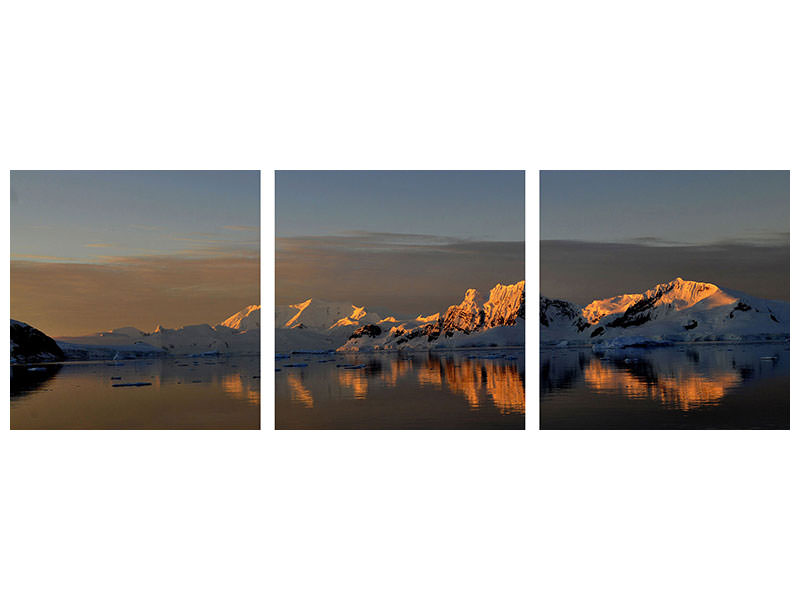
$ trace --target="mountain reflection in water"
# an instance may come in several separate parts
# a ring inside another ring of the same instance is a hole
[[[222,355],[213,357],[174,357],[122,360],[109,363],[105,361],[72,361],[57,364],[13,366],[11,381],[11,429],[258,429],[260,425],[260,357],[256,355]]]
[[[286,367],[285,364],[297,364],[297,358],[278,360],[276,376],[276,428],[283,428],[524,428],[525,401],[524,386],[524,351],[516,349],[512,352],[455,352],[444,354],[376,354],[336,355],[330,363],[309,358],[305,367]],[[362,365],[359,369],[344,367]]]
[[[542,349],[540,365],[541,407],[541,428],[547,428],[788,428],[788,391],[789,361],[788,346],[784,344],[717,345],[709,344],[653,349],[631,349],[595,353],[588,349]]]

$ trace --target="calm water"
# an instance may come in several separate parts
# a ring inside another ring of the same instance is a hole
[[[494,349],[490,351],[463,351],[443,353],[413,353],[401,355],[381,353],[325,356],[299,355],[277,360],[276,383],[276,429],[523,429],[525,416],[524,387],[524,349]],[[365,368],[345,369],[344,365],[366,364]],[[298,363],[307,363],[306,367],[286,367]],[[502,353],[503,358],[488,358]]]
[[[127,360],[111,365],[106,361],[88,362],[71,362],[38,366],[32,371],[27,367],[12,367],[11,400],[11,429],[258,429],[260,424],[260,360],[258,356],[215,357]],[[146,382],[152,385],[136,387],[111,387],[116,384]]]
[[[789,344],[743,344],[737,345],[695,344],[691,345],[649,349],[627,349],[599,354],[587,349],[542,350],[540,356],[540,421],[542,429],[676,429],[680,428],[745,429],[766,428],[785,429],[789,428]]]

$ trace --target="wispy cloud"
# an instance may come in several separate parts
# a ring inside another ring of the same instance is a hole
[[[747,229],[735,238],[726,238],[701,242],[689,242],[677,241],[655,236],[645,236],[619,239],[617,243],[630,243],[648,246],[669,247],[697,247],[713,245],[748,245],[771,246],[781,246],[789,243],[789,232],[779,232],[762,229]],[[551,241],[572,241],[570,240],[547,240]]]
[[[116,246],[114,244],[104,243],[87,243],[83,246],[89,248],[108,248]]]
[[[66,257],[53,256],[49,255],[27,254],[11,253],[11,260],[29,260],[36,261],[65,262],[78,261],[78,259]]]
[[[461,300],[466,289],[473,287],[485,291],[498,283],[509,283],[524,279],[524,242],[493,242],[411,234],[365,232],[351,232],[351,235],[290,237],[276,239],[276,302],[284,304],[312,297],[338,301],[350,301],[405,314],[440,310]]]
[[[163,226],[155,225],[132,224],[128,226],[132,229],[147,231],[162,231],[165,229]]]
[[[260,226],[254,226],[232,225],[226,225],[221,228],[236,231],[242,231],[247,232],[260,231]]]

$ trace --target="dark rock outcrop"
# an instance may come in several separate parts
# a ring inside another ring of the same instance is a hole
[[[49,362],[65,360],[64,353],[54,340],[39,330],[27,324],[12,319],[10,323],[10,340],[11,346],[10,357],[12,362],[17,363]]]
[[[382,333],[381,328],[376,325],[372,324],[368,324],[361,327],[357,329],[350,335],[348,339],[356,339],[366,335],[367,336],[372,338],[376,337]]]

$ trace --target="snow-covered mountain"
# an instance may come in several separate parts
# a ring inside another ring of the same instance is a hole
[[[10,319],[10,360],[11,364],[20,363],[45,362],[64,360],[64,355],[61,349],[55,341],[41,331],[25,323],[12,319]]]
[[[789,336],[789,305],[785,302],[764,300],[709,283],[690,281],[678,278],[643,292],[627,294],[596,300],[582,308],[567,301],[540,297],[540,331],[542,343],[616,343],[626,339],[674,342],[709,341],[741,341],[783,339]]]
[[[260,305],[250,305],[224,320],[219,325],[233,329],[241,330],[252,329],[260,329]]]
[[[298,304],[276,308],[276,351],[294,351],[302,349],[337,349],[343,351],[416,349],[467,346],[503,346],[524,344],[524,280],[512,285],[499,284],[489,291],[488,300],[475,289],[468,289],[461,303],[427,316],[420,315],[415,318],[404,319],[393,316],[382,317],[357,305],[309,300]]]
[[[277,306],[275,326],[276,350],[283,351],[306,349],[335,349],[344,344],[350,334],[363,323],[381,321],[380,316],[375,313],[366,311],[365,307],[343,302],[331,302],[315,299],[308,299],[303,302],[286,306]]]
[[[376,314],[366,311],[364,306],[360,307],[349,303],[335,302],[329,302],[322,300],[307,299],[306,301],[297,304],[276,307],[276,328],[308,328],[321,331],[331,330],[340,327],[357,327],[363,322],[370,321],[375,322],[381,318]]]
[[[191,325],[173,329],[159,325],[154,332],[145,332],[133,327],[126,327],[84,336],[57,338],[58,344],[69,358],[89,358],[121,356],[127,357],[165,355],[186,355],[208,353],[225,353],[258,352],[260,348],[260,305],[250,305],[214,326],[206,324]]]

